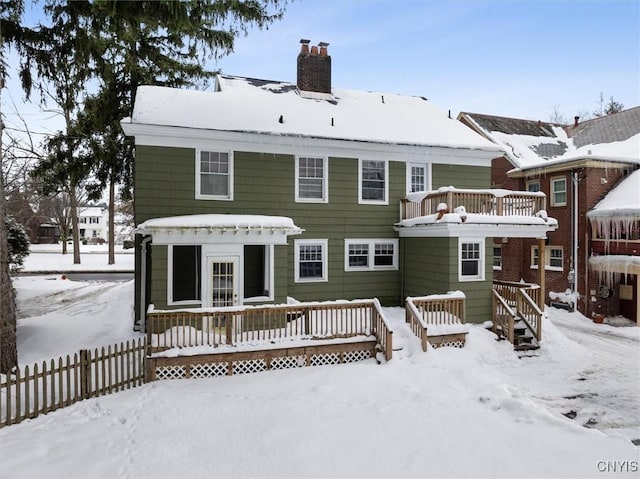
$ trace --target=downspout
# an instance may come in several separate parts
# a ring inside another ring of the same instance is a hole
[[[147,244],[151,241],[152,237],[148,236],[141,240],[141,261],[140,294],[140,323],[139,327],[141,332],[146,332],[146,313],[147,309],[146,298],[146,291],[147,251]]]
[[[579,181],[577,172],[572,172],[573,196],[573,209],[572,244],[572,257],[570,275],[570,281],[572,284],[572,291],[575,295],[578,290],[578,282],[577,278],[578,264],[578,189]]]

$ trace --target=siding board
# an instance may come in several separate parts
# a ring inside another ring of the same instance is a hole
[[[300,300],[322,300],[378,297],[386,304],[400,304],[402,297],[409,293],[403,291],[400,271],[344,272],[344,238],[397,238],[392,225],[399,220],[399,200],[405,196],[406,180],[406,164],[389,160],[388,205],[358,205],[358,159],[329,157],[329,203],[295,203],[295,155],[255,153],[237,151],[233,153],[234,201],[195,200],[195,149],[153,147],[141,145],[136,148],[136,181],[135,224],[157,217],[192,214],[253,214],[291,217],[297,225],[305,230],[302,235],[290,237],[287,246],[275,246],[275,302],[284,302],[288,295]],[[450,239],[417,239],[403,243],[408,245],[406,253],[400,245],[400,266],[405,265],[404,283],[417,285],[411,294],[427,294],[431,289],[444,293],[453,283],[451,270],[457,275],[457,250],[453,251]],[[328,239],[329,283],[294,283],[294,243],[296,239]],[[490,187],[490,168],[435,164],[432,168],[433,187],[453,185],[461,188]],[[166,247],[154,246],[152,265],[152,302],[159,308],[166,307]],[[417,255],[420,260],[415,263],[406,259]],[[446,254],[435,253],[445,246]],[[425,281],[425,271],[429,272]]]

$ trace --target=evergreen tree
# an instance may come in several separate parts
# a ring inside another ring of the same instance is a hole
[[[198,85],[210,78],[214,73],[203,67],[205,59],[231,53],[237,35],[246,34],[250,26],[265,27],[282,17],[285,2],[281,0],[240,1],[234,0],[194,0],[178,2],[167,0],[148,2],[122,2],[111,0],[100,0],[93,3],[92,18],[93,38],[99,38],[94,47],[97,55],[94,59],[101,84],[98,93],[86,99],[79,123],[93,156],[93,173],[99,182],[99,188],[109,188],[109,264],[115,263],[113,214],[115,203],[115,187],[119,182],[122,186],[122,198],[126,201],[132,199],[134,149],[130,141],[126,139],[120,127],[121,118],[131,115],[137,87],[143,83],[176,87]],[[94,198],[100,192],[94,191]]]
[[[34,177],[42,179],[46,194],[61,190],[69,195],[71,212],[74,264],[80,264],[80,256],[76,190],[79,184],[87,177],[90,167],[86,156],[79,153],[80,140],[77,128],[77,116],[86,87],[92,74],[91,61],[95,56],[95,42],[91,36],[91,3],[82,1],[68,2],[61,0],[51,0],[45,3],[44,11],[51,20],[51,26],[38,25],[33,36],[21,43],[21,57],[20,74],[24,91],[28,97],[33,89],[38,90],[42,105],[53,103],[63,117],[65,129],[46,140],[47,157],[40,161],[32,173]]]
[[[603,92],[600,92],[598,104],[598,109],[594,110],[593,115],[597,117],[600,117],[619,112],[624,109],[624,105],[620,102],[616,101],[611,95],[608,102],[609,103],[605,103]]]
[[[5,219],[8,241],[8,263],[12,272],[16,272],[23,268],[24,259],[29,253],[29,241],[28,236],[22,224],[18,223],[12,216],[6,216]]]
[[[7,374],[17,367],[18,362],[16,337],[17,315],[15,303],[15,292],[11,281],[9,264],[8,235],[5,221],[6,211],[6,201],[4,183],[5,174],[0,174],[0,373]],[[18,0],[8,0],[0,3],[0,52],[4,52],[7,44],[14,44],[20,33],[20,18],[23,12],[23,2]],[[4,87],[4,82],[6,70],[5,56],[0,54],[0,93]],[[0,151],[2,151],[3,119],[0,113]]]
[[[609,103],[606,106],[604,111],[605,115],[609,115],[615,113],[617,113],[624,110],[624,105],[620,102],[615,101],[613,97],[610,97]]]

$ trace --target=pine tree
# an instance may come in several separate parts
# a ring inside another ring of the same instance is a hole
[[[5,222],[7,234],[8,252],[8,261],[11,272],[16,272],[23,268],[24,259],[29,253],[29,241],[28,236],[23,225],[19,223],[11,216],[6,215],[5,218]]]
[[[16,329],[17,325],[17,315],[15,301],[15,293],[11,280],[9,263],[8,238],[5,220],[6,210],[6,203],[4,183],[4,174],[0,173],[0,373],[7,374],[16,368],[18,363]],[[13,44],[20,33],[19,21],[23,11],[23,2],[16,0],[11,0],[0,3],[0,52],[4,52],[6,43]],[[0,93],[4,87],[4,80],[6,71],[5,56],[0,55]],[[0,113],[0,152],[2,149],[3,121]]]
[[[609,103],[606,106],[604,111],[605,115],[609,115],[615,113],[617,113],[624,110],[624,106],[621,102],[617,102],[613,97],[610,97]]]
[[[38,90],[42,105],[53,103],[64,119],[65,130],[59,132],[46,140],[47,157],[40,161],[32,173],[34,177],[44,180],[45,194],[60,190],[69,196],[71,212],[74,264],[80,264],[80,255],[76,190],[81,182],[86,178],[90,170],[87,158],[79,150],[80,140],[77,128],[77,116],[85,89],[85,84],[92,76],[91,66],[95,51],[95,41],[90,37],[91,6],[89,2],[67,2],[63,0],[51,0],[45,3],[44,11],[51,19],[51,26],[39,25],[32,37],[23,40],[20,48],[21,56],[20,75],[25,93],[29,96],[33,89]]]
[[[229,0],[215,1],[196,0],[184,1],[124,2],[104,0],[94,2],[92,11],[91,38],[101,39],[94,46],[96,69],[101,85],[98,93],[85,100],[83,114],[79,117],[80,128],[84,133],[94,160],[92,171],[99,183],[98,188],[109,188],[109,264],[115,263],[113,214],[115,203],[115,188],[118,183],[122,185],[122,198],[129,201],[132,197],[134,148],[130,140],[125,137],[120,126],[121,118],[131,115],[137,87],[143,83],[176,87],[196,85],[212,77],[215,72],[207,71],[203,66],[207,58],[218,57],[232,52],[236,36],[247,33],[250,26],[265,27],[282,17],[284,0],[268,0],[241,2]]]

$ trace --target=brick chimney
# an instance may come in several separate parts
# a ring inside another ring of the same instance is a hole
[[[297,85],[300,90],[313,92],[326,93],[331,93],[331,58],[328,54],[327,48],[329,44],[321,41],[317,46],[312,46],[310,51],[309,49],[310,40],[300,39],[301,49],[297,59]]]

